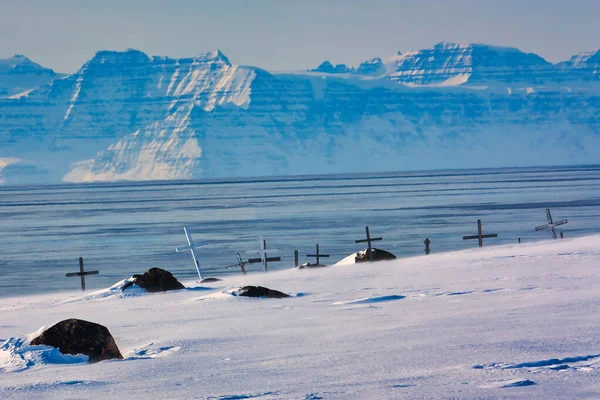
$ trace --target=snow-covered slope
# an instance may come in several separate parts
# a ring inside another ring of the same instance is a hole
[[[0,299],[0,397],[4,399],[67,398],[337,399],[396,399],[400,398],[465,399],[600,399],[600,342],[597,331],[600,290],[600,236],[584,238],[497,247],[431,255],[372,264],[351,265],[311,270],[292,269],[280,272],[232,277],[208,286],[185,281],[189,289],[163,294],[120,293],[113,288],[83,295],[77,293]],[[83,356],[65,356],[46,346],[29,346],[30,334],[71,316],[107,325],[126,360],[88,364]],[[293,295],[288,299],[251,299],[232,296],[233,289],[249,284],[263,285]]]
[[[31,167],[12,170],[8,183],[111,180],[180,179],[234,176],[359,172],[407,169],[425,169],[597,163],[600,144],[600,101],[595,56],[590,54],[554,66],[537,56],[509,48],[441,43],[429,49],[399,54],[385,61],[377,57],[354,68],[324,64],[314,72],[270,73],[259,68],[234,65],[219,50],[190,58],[150,57],[139,51],[100,51],[76,73],[29,92],[27,96],[0,99],[0,158],[20,158]]]

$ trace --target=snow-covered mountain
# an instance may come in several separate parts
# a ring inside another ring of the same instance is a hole
[[[429,49],[400,53],[387,59],[374,58],[354,68],[327,62],[311,72],[270,73],[260,68],[234,65],[219,50],[190,58],[150,57],[139,51],[100,51],[74,74],[39,83],[28,95],[0,97],[0,177],[9,183],[113,180],[180,179],[239,176],[352,172],[388,170],[597,163],[600,138],[599,53],[585,53],[554,65],[538,56],[496,46],[440,43]],[[12,72],[0,68],[0,82]]]
[[[16,55],[6,59],[0,59],[0,98],[8,97],[15,99],[28,95],[32,90],[44,85],[48,85],[61,76],[60,74],[56,74],[52,69],[45,68],[22,55]]]

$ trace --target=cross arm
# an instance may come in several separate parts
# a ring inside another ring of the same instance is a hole
[[[85,275],[94,275],[99,274],[99,271],[84,271],[86,272],[81,273],[83,272],[66,273],[66,277],[80,276]]]
[[[370,240],[368,239],[362,239],[360,240],[355,240],[355,243],[360,243],[367,242]],[[378,241],[383,240],[383,237],[380,237],[376,238],[371,238],[370,241]]]

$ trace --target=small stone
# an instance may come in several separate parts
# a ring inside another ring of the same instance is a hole
[[[201,280],[200,283],[206,283],[217,282],[221,281],[221,279],[213,277],[209,277]]]
[[[48,345],[59,349],[61,353],[74,355],[81,354],[89,356],[89,362],[93,363],[109,359],[123,359],[114,339],[107,328],[99,324],[83,320],[75,319],[66,319],[54,325],[45,331],[38,337],[31,341],[31,345]]]
[[[302,264],[297,267],[298,269],[313,268],[320,268],[327,267],[327,265],[318,264],[314,264],[310,263],[307,262]]]
[[[246,286],[239,289],[238,291],[234,292],[235,295],[240,296],[259,298],[261,297],[274,298],[286,298],[291,297],[286,294],[279,291],[260,286]]]
[[[373,256],[373,261],[381,261],[394,260],[398,258],[395,255],[387,251],[379,249],[372,248]],[[356,253],[357,254],[355,258],[355,263],[370,262],[370,258],[368,253],[368,249],[364,249]]]

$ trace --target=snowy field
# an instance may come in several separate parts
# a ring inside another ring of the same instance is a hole
[[[327,399],[525,399],[600,399],[600,235],[582,238],[485,248],[410,258],[373,264],[341,265],[319,270],[293,270],[229,277],[224,281],[202,286],[191,281],[184,282],[189,289],[171,293],[122,295],[108,290],[92,293],[68,293],[0,299],[0,395],[0,399],[92,398]],[[81,318],[108,326],[126,360],[87,364],[84,357],[63,356],[45,346],[28,346],[27,335],[67,318]],[[251,299],[231,296],[230,291],[245,284],[257,284],[289,293],[295,297],[287,299]]]

